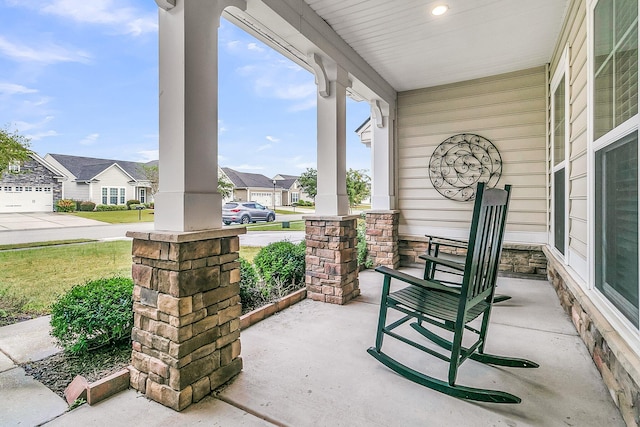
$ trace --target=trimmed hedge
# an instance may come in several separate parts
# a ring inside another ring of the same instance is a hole
[[[51,308],[51,334],[65,350],[76,354],[81,353],[129,339],[133,325],[133,282],[130,278],[114,277],[90,281],[83,285],[77,285],[58,298]]]
[[[121,211],[128,210],[128,209],[127,205],[106,205],[100,204],[95,207],[95,211]]]
[[[281,241],[272,243],[261,249],[254,259],[254,263],[258,272],[267,286],[272,287],[295,285],[304,281],[305,271],[305,259],[306,245],[304,241],[297,245],[287,241]]]
[[[80,211],[94,211],[96,205],[94,202],[88,201],[84,201],[80,203],[79,208]]]

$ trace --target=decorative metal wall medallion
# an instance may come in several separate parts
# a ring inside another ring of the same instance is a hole
[[[448,138],[435,148],[429,164],[429,173],[430,179],[435,189],[446,198],[458,201],[469,201],[475,199],[475,188],[477,182],[487,182],[487,188],[494,188],[499,181],[502,169],[502,160],[497,148],[488,140],[479,135],[471,134],[458,134]]]

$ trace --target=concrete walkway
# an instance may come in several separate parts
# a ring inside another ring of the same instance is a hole
[[[84,405],[67,413],[60,398],[29,380],[13,362],[48,353],[46,320],[38,319],[0,329],[0,425],[34,425],[45,422],[46,426],[126,426],[130,425],[173,426],[209,425],[222,426],[492,426],[624,426],[623,421],[586,349],[568,317],[561,309],[554,291],[547,281],[499,278],[500,292],[512,295],[514,299],[496,306],[493,312],[487,351],[531,359],[541,364],[539,369],[496,368],[467,360],[460,370],[459,384],[502,389],[523,398],[520,405],[503,405],[462,401],[417,385],[392,372],[367,354],[366,349],[373,344],[382,277],[371,270],[360,273],[362,295],[344,307],[306,300],[243,331],[241,335],[244,370],[215,397],[209,397],[178,414],[131,390],[121,393],[94,406]],[[387,339],[387,351],[401,358],[404,363],[439,375],[443,373],[444,363]],[[413,274],[420,274],[418,270],[404,269]]]

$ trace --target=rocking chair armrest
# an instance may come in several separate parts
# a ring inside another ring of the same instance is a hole
[[[379,266],[374,270],[392,278],[417,286],[425,288],[444,292],[457,295],[460,295],[460,289],[450,287],[433,281],[421,279],[384,266]]]
[[[465,267],[463,263],[456,262],[451,260],[444,259],[426,254],[421,254],[423,255],[419,255],[419,258],[432,263],[443,265],[450,268],[460,271],[464,271]]]
[[[450,238],[436,236],[430,235],[424,235],[429,239],[429,243],[434,245],[452,247],[464,249],[468,248],[468,241]]]

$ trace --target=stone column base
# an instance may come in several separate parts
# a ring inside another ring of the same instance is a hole
[[[371,261],[374,267],[380,266],[384,266],[395,269],[400,265],[400,260],[398,238],[398,229],[400,212],[395,210],[382,210],[380,211],[368,211],[365,213],[366,217],[366,225],[367,259]]]
[[[357,251],[357,214],[347,216],[313,216],[305,217],[306,225],[306,274],[305,279],[307,291],[307,297],[314,300],[336,304],[344,304],[360,294],[358,278]]]
[[[183,410],[235,376],[243,368],[240,353],[240,319],[241,309],[239,293],[240,272],[238,259],[239,243],[238,234],[245,233],[246,229],[232,229],[181,233],[161,232],[140,233],[136,232],[127,233],[127,237],[133,237],[134,323],[132,338],[131,386],[156,401],[177,411]]]

